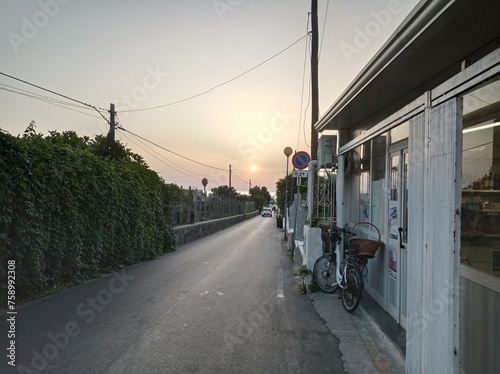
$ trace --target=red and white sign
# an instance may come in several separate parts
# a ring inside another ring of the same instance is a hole
[[[310,156],[307,152],[303,151],[298,151],[293,155],[292,159],[292,163],[295,168],[301,170],[307,168],[310,161]]]

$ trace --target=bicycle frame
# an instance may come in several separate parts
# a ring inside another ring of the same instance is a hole
[[[346,228],[341,229],[342,234],[339,240],[336,245],[336,257],[337,261],[336,274],[336,282],[339,287],[344,288],[343,284],[345,280],[344,273],[345,275],[345,268],[347,264],[345,257],[345,238]]]
[[[345,255],[347,250],[346,233],[353,235],[353,233],[348,229],[346,229],[347,225],[343,228],[338,228],[338,230],[342,232],[342,234],[339,241],[337,241],[335,253],[336,253],[337,264],[338,264],[336,271],[336,283],[342,288],[346,288],[342,284],[342,280],[346,280],[344,275],[347,264],[347,259]],[[363,262],[359,259],[355,262],[361,271],[363,277],[367,276],[366,260]]]

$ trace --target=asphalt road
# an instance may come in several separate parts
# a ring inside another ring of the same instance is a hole
[[[277,229],[275,218],[256,217],[233,227],[182,247],[153,261],[141,263],[39,301],[35,301],[18,308],[16,318],[16,368],[9,366],[5,352],[9,351],[7,314],[3,313],[0,330],[3,352],[0,373],[297,373],[344,373],[338,342],[314,309],[308,297],[296,291],[297,280],[292,277],[293,267],[282,244],[282,231]]]

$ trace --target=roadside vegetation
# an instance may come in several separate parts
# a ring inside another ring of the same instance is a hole
[[[196,223],[195,214],[205,212],[204,219],[211,219],[258,209],[269,202],[270,194],[265,187],[253,187],[248,195],[242,195],[227,186],[212,188],[211,198],[205,202],[207,213],[201,209],[202,204],[194,200],[192,189],[186,190],[174,184],[167,184],[154,170],[150,169],[142,157],[117,141],[113,143],[100,134],[93,139],[70,131],[52,131],[45,136],[37,132],[32,121],[21,136],[13,136],[0,129],[0,291],[3,296],[8,294],[7,269],[15,268],[15,303],[45,296],[100,275],[115,271],[129,265],[154,258],[175,249],[174,224]],[[7,298],[0,297],[0,311],[7,307]],[[226,207],[228,201],[240,202],[243,207]],[[206,189],[208,181],[205,177],[201,182]]]
[[[36,133],[33,121],[22,136],[15,137],[0,130],[0,291],[3,296],[7,294],[6,270],[8,261],[15,260],[15,275],[16,297],[18,301],[43,296],[57,290],[134,263],[154,258],[175,248],[175,241],[170,220],[170,206],[180,194],[176,186],[165,184],[155,171],[149,168],[140,155],[135,154],[117,141],[105,151],[106,137],[98,136],[94,139],[79,136],[74,132],[52,132],[47,136]],[[6,297],[1,297],[0,310],[6,307]]]

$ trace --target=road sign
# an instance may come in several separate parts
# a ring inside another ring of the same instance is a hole
[[[293,170],[293,172],[292,176],[295,177],[300,177],[307,178],[308,176],[308,171],[304,170]]]
[[[301,170],[307,168],[308,164],[310,161],[310,157],[308,153],[303,151],[299,151],[294,154],[294,155],[292,159],[292,163],[295,168]]]

